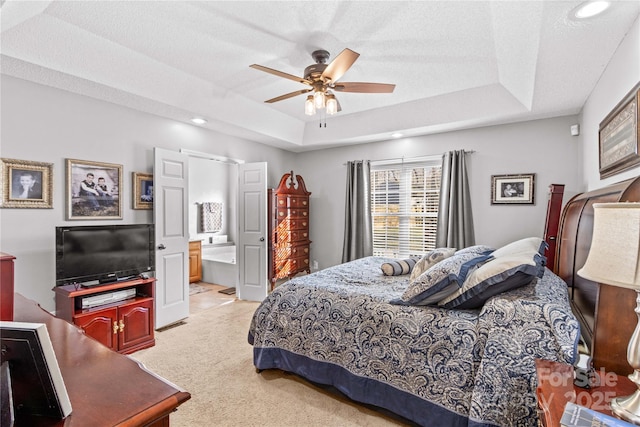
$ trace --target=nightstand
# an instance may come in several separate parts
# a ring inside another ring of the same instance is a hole
[[[588,389],[578,387],[573,384],[573,365],[540,359],[536,359],[536,370],[538,385],[536,392],[539,417],[541,425],[545,427],[558,427],[566,404],[570,401],[608,415],[612,415],[610,405],[610,401],[615,397],[632,395],[635,391],[637,386],[625,376],[620,376],[614,373],[601,370],[597,373],[600,382],[599,386]]]

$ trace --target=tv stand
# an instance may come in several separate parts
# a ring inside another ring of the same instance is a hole
[[[154,296],[155,278],[142,279],[138,278],[131,280],[119,281],[92,287],[85,287],[73,284],[54,287],[56,306],[56,316],[68,321],[81,329],[88,335],[117,352],[128,354],[155,345],[154,330]],[[135,297],[129,299],[89,308],[82,309],[81,299],[90,296],[106,292],[111,292],[134,287],[136,293]]]

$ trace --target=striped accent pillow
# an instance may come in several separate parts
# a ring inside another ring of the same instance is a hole
[[[411,258],[401,260],[397,260],[384,263],[381,266],[382,272],[387,276],[395,276],[409,274],[412,270],[416,263],[416,260]]]

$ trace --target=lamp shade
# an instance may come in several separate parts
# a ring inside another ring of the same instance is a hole
[[[594,227],[591,247],[585,265],[578,271],[578,275],[592,281],[635,290],[640,290],[640,203],[595,203],[594,208]]]

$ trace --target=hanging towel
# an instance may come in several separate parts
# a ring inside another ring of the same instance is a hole
[[[202,232],[219,232],[222,228],[222,202],[204,202],[201,206],[201,226]]]

